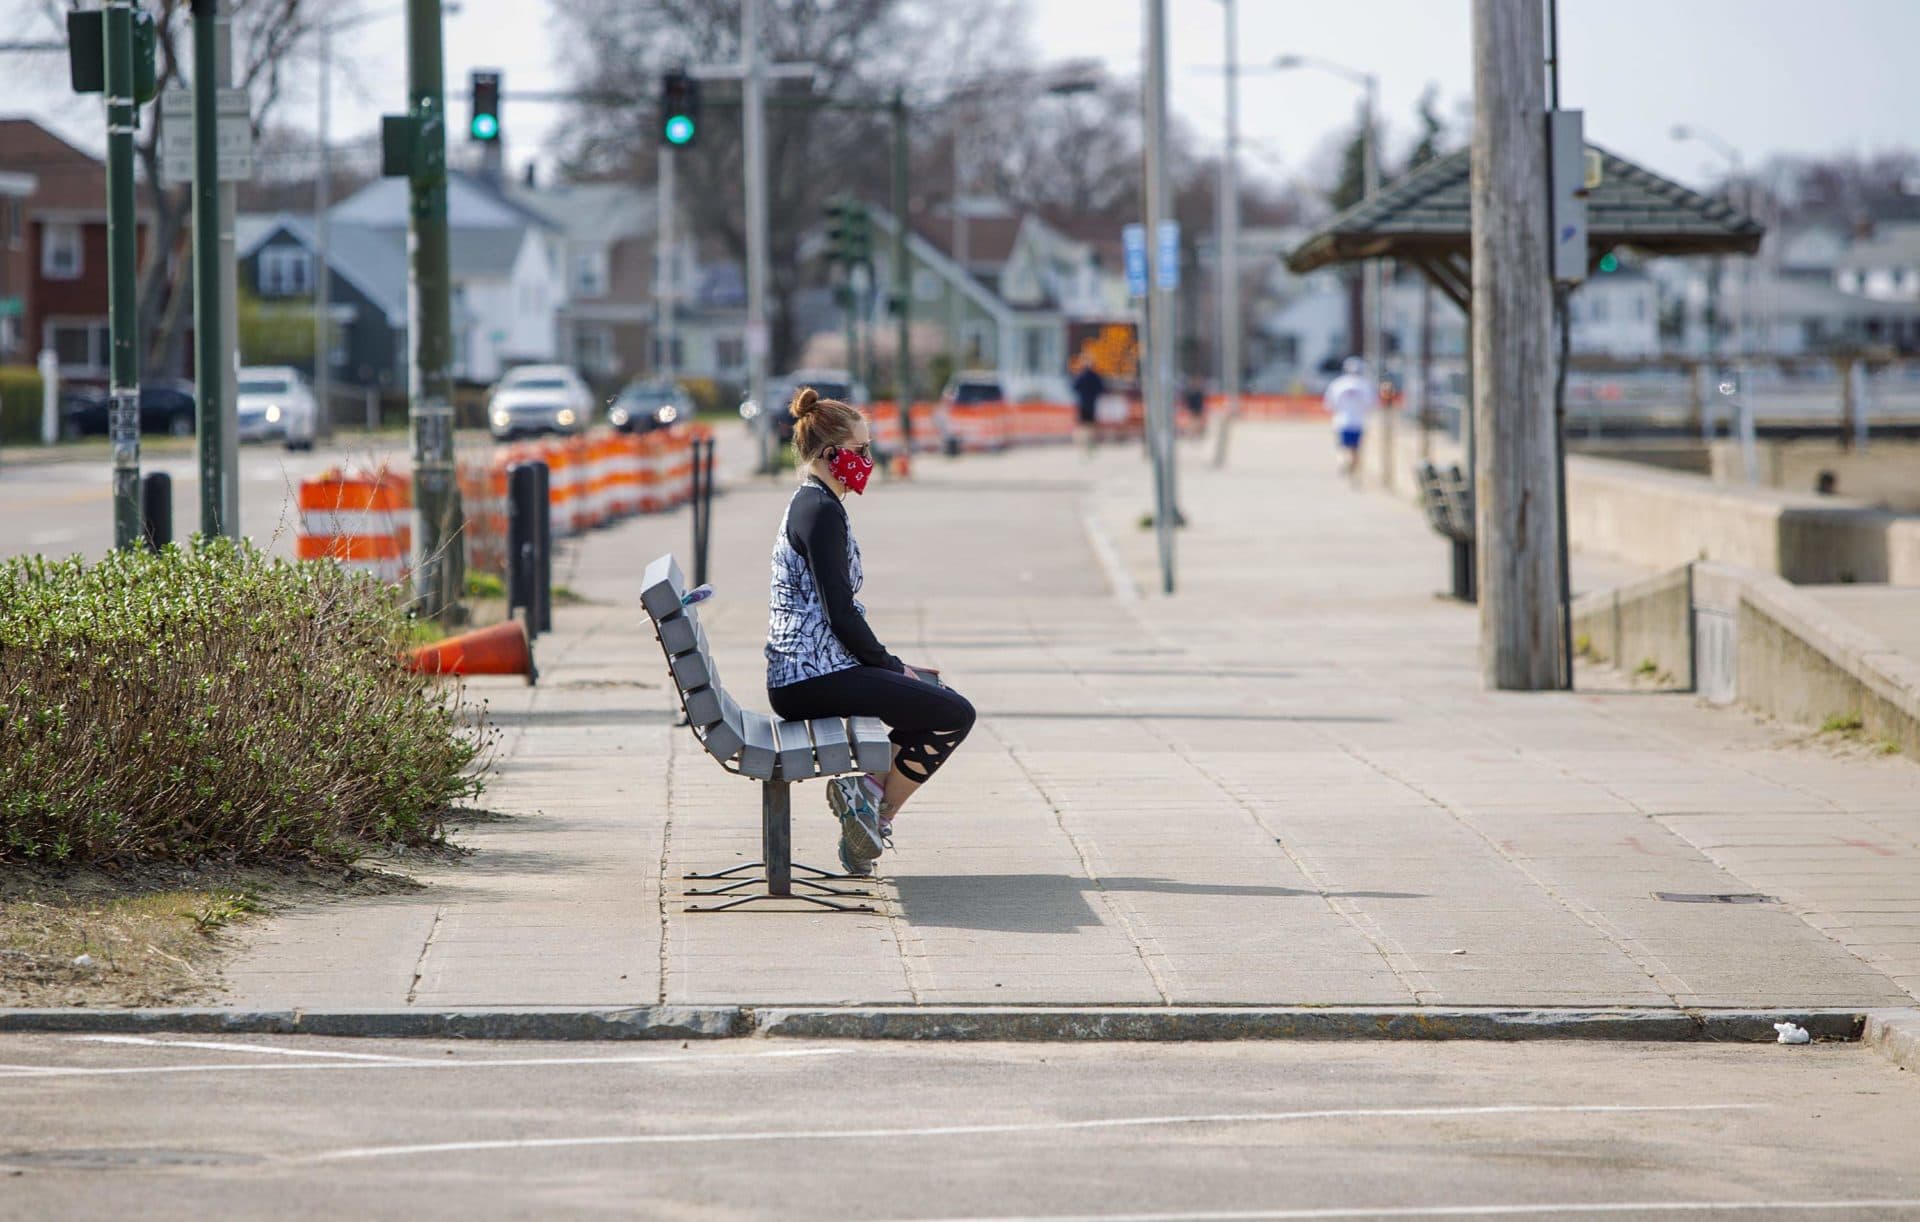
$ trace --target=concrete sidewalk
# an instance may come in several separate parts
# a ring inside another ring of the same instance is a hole
[[[1244,425],[1231,470],[1216,473],[1189,451],[1178,596],[1159,596],[1137,448],[926,460],[911,485],[880,487],[852,506],[870,574],[867,599],[881,637],[906,659],[939,665],[983,712],[974,737],[901,818],[882,914],[685,914],[680,875],[757,857],[757,787],[721,771],[673,721],[659,652],[634,604],[642,565],[663,550],[687,551],[685,516],[634,521],[571,546],[561,579],[596,602],[562,609],[540,648],[541,686],[473,685],[506,735],[488,818],[458,835],[472,857],[419,871],[425,890],[292,912],[259,927],[229,971],[229,1004],[246,1009],[768,1003],[1774,1007],[1912,1006],[1920,987],[1920,771],[1903,759],[1838,758],[1781,730],[1677,696],[1623,692],[1500,696],[1480,689],[1474,612],[1442,600],[1445,548],[1406,507],[1339,484],[1320,428]],[[758,690],[768,551],[789,485],[736,486],[715,508],[713,636],[721,667],[740,696]],[[818,784],[796,790],[796,856],[830,864],[835,831]],[[1674,903],[1652,893],[1770,894],[1777,904]]]

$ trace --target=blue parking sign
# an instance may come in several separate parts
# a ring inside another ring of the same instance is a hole
[[[1161,220],[1158,227],[1157,274],[1158,287],[1169,290],[1178,288],[1180,276],[1180,233],[1178,220]]]

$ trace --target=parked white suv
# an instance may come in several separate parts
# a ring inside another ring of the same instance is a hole
[[[239,370],[236,391],[238,439],[242,441],[283,440],[288,450],[308,450],[313,447],[317,425],[316,399],[303,374],[293,367],[247,367]]]
[[[571,434],[582,432],[593,423],[596,403],[592,392],[580,375],[569,367],[554,365],[524,365],[508,371],[491,390],[486,411],[490,430],[496,440],[506,440],[521,434],[552,432]]]

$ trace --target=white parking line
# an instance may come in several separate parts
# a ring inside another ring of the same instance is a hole
[[[20,1065],[0,1066],[0,1081],[17,1078],[133,1076],[251,1072],[302,1072],[431,1069],[485,1069],[505,1067],[558,1066],[611,1066],[678,1063],[685,1064],[840,1055],[845,1049],[799,1049],[737,1054],[675,1054],[623,1057],[557,1057],[480,1059],[464,1060],[452,1058],[339,1063],[293,1062],[114,1067],[43,1067]]]
[[[114,1044],[240,1052],[257,1054],[380,1062],[417,1062],[421,1058],[312,1049],[289,1048],[257,1044],[190,1040],[167,1040],[125,1035],[85,1035],[73,1037],[76,1041]]]
[[[1607,1214],[1649,1212],[1685,1213],[1767,1211],[1823,1212],[1896,1209],[1909,1211],[1920,1209],[1920,1199],[1866,1199],[1818,1201],[1710,1201],[1564,1202],[1544,1204],[1488,1204],[1357,1208],[1344,1207],[1203,1212],[1047,1215],[981,1215],[940,1219],[915,1219],[910,1222],[1291,1222],[1295,1220],[1369,1218],[1411,1218]]]
[[[1761,1104],[1726,1103],[1669,1105],[1508,1105],[1359,1109],[1333,1109],[1278,1112],[1151,1116],[1087,1120],[964,1125],[921,1128],[895,1128],[624,1135],[473,1141],[342,1149],[294,1159],[298,1162],[348,1160],[425,1154],[596,1146],[698,1144],[782,1141],[831,1141],[1025,1134],[1170,1126],[1291,1122],[1328,1119],[1415,1118],[1537,1114],[1594,1114],[1694,1112],[1747,1110],[1766,1106]]]

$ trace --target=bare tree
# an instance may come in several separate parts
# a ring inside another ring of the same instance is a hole
[[[146,109],[135,145],[145,208],[151,219],[138,278],[139,349],[146,370],[175,370],[184,366],[180,343],[192,297],[189,247],[183,239],[191,211],[188,187],[164,183],[160,170],[160,146],[165,121],[157,104]],[[249,94],[251,122],[256,137],[282,97],[288,67],[305,48],[315,28],[317,6],[310,0],[225,0],[232,18],[235,85]],[[190,0],[149,0],[144,6],[153,16],[156,36],[156,81],[161,90],[184,85],[192,76]],[[66,10],[85,7],[80,1],[41,0],[46,20],[63,34]]]
[[[885,114],[822,109],[807,102],[824,97],[886,99],[898,82],[912,82],[911,96],[939,95],[991,57],[1019,44],[1003,34],[983,38],[1014,23],[1019,8],[1009,0],[789,0],[766,4],[762,53],[771,62],[808,62],[814,69],[810,83],[786,82],[769,89],[768,160],[772,347],[775,366],[792,362],[798,351],[793,304],[810,271],[803,246],[827,197],[844,191],[877,203],[888,199],[889,144]],[[555,0],[554,15],[565,40],[584,49],[571,84],[584,96],[561,153],[562,171],[574,177],[653,181],[659,154],[653,121],[659,72],[672,66],[734,62],[739,55],[740,0]],[[699,144],[679,155],[678,181],[699,237],[737,261],[746,257],[738,89],[722,80],[705,82]],[[924,149],[937,129],[931,116],[915,118],[914,143]]]

